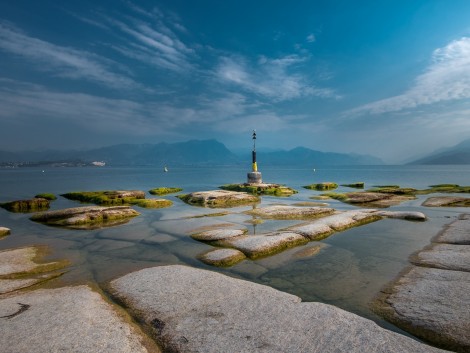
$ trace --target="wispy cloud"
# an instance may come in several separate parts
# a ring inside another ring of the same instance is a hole
[[[432,62],[425,71],[425,72],[416,78],[412,87],[402,94],[367,104],[346,112],[347,115],[371,114],[379,114],[389,112],[399,111],[440,102],[470,98],[470,37],[464,37],[457,40],[452,41],[446,47],[436,49],[433,53],[432,58]]]
[[[125,1],[130,11],[126,14],[119,13],[112,15],[102,13],[94,15],[101,19],[99,20],[75,16],[88,24],[96,24],[97,27],[103,28],[103,22],[108,32],[119,38],[119,44],[108,45],[121,54],[130,58],[158,68],[178,72],[187,71],[193,67],[192,61],[195,51],[182,41],[179,36],[188,32],[176,14],[163,12],[156,7],[147,10],[129,1]]]
[[[306,40],[308,43],[312,43],[316,41],[316,36],[312,33],[313,34],[309,34],[306,38]]]
[[[0,22],[0,50],[24,57],[34,63],[33,67],[37,69],[46,71],[55,76],[73,79],[80,79],[98,83],[102,85],[114,88],[135,88],[139,86],[134,80],[125,75],[114,72],[109,68],[112,66],[118,66],[113,61],[85,51],[61,46],[27,35],[15,27],[5,23]]]
[[[281,58],[271,59],[264,56],[260,57],[257,63],[250,63],[246,58],[239,56],[227,56],[221,57],[220,62],[215,74],[218,81],[227,84],[231,84],[241,89],[259,96],[271,99],[275,101],[284,101],[302,97],[311,96],[334,98],[338,98],[332,89],[326,88],[318,88],[308,82],[305,77],[297,73],[293,73],[291,69],[297,65],[303,63],[308,59],[295,55],[290,55]]]

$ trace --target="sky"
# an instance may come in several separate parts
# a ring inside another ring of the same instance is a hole
[[[396,163],[456,144],[470,136],[470,1],[466,0],[349,0],[235,0],[68,0],[0,0],[0,150],[88,149],[122,143],[170,143],[198,139],[216,139],[232,150],[251,149],[251,132],[256,129],[258,150],[289,149],[302,145],[319,151],[367,154],[376,156],[389,163]]]

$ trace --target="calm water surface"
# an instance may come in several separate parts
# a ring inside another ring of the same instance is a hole
[[[429,196],[422,196],[389,209],[394,210],[422,211],[430,218],[425,222],[411,222],[399,220],[384,220],[335,234],[320,242],[324,246],[318,255],[305,257],[300,255],[319,243],[312,242],[271,257],[255,261],[247,260],[227,269],[220,269],[208,266],[197,260],[198,255],[211,249],[211,246],[192,240],[188,234],[202,227],[218,224],[227,224],[247,228],[250,234],[280,229],[295,223],[291,221],[269,221],[257,226],[250,225],[251,216],[241,213],[251,207],[230,208],[230,215],[218,217],[192,218],[188,217],[221,211],[186,205],[172,195],[167,195],[175,204],[170,208],[158,210],[135,208],[142,214],[124,225],[94,230],[72,230],[50,227],[30,221],[28,214],[15,214],[0,208],[0,225],[11,229],[13,234],[0,241],[0,249],[36,244],[45,244],[51,247],[49,259],[68,258],[73,262],[68,272],[50,286],[91,282],[105,283],[116,277],[135,270],[156,265],[181,264],[218,271],[233,276],[261,283],[299,296],[305,301],[318,301],[329,303],[372,319],[385,326],[395,329],[383,322],[370,311],[369,303],[382,287],[399,274],[408,264],[409,255],[429,244],[432,237],[461,213],[469,210],[461,208],[425,208],[420,205]],[[57,195],[73,191],[131,189],[147,191],[155,187],[166,186],[183,187],[185,192],[212,190],[223,184],[245,182],[247,169],[239,167],[189,168],[173,168],[166,174],[159,168],[102,168],[0,169],[0,202],[32,197],[38,193],[51,192]],[[364,181],[367,188],[376,185],[394,184],[421,189],[433,184],[446,183],[470,185],[470,166],[355,166],[300,169],[261,168],[264,181],[281,183],[297,189],[299,193],[288,198],[263,197],[260,206],[280,203],[285,204],[308,201],[320,192],[303,189],[303,185],[330,180],[341,184]],[[52,205],[51,209],[78,207],[79,203],[59,197]],[[334,200],[327,202],[336,209],[354,209],[354,207]],[[339,187],[339,192],[353,189]]]

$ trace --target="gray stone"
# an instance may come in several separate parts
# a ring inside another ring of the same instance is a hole
[[[465,214],[460,216],[458,220],[456,220],[447,226],[442,233],[437,236],[435,240],[436,242],[445,243],[466,245],[470,245],[470,214]]]
[[[151,330],[155,339],[160,343],[165,351],[178,352],[203,352],[207,353],[232,352],[315,352],[319,353],[354,352],[444,352],[428,346],[408,337],[383,329],[371,321],[340,309],[323,303],[302,303],[299,297],[278,291],[272,288],[211,272],[177,265],[152,268],[132,273],[113,281],[111,285],[115,296],[125,303]]]
[[[247,231],[247,229],[213,229],[193,234],[191,236],[193,239],[201,241],[213,241],[225,239],[244,235]]]
[[[409,220],[416,221],[424,221],[426,220],[426,216],[425,214],[421,212],[405,211],[377,211],[376,214],[382,217],[397,219]]]
[[[334,213],[334,209],[330,208],[320,207],[299,207],[284,205],[275,205],[267,207],[257,208],[244,213],[268,219],[305,219],[321,217]]]
[[[110,207],[96,206],[86,206],[84,207],[79,207],[38,213],[32,216],[31,220],[49,225],[60,226],[77,229],[87,229],[105,226],[110,226],[127,222],[131,218],[140,215],[139,213],[128,206],[114,206]]]
[[[231,247],[241,251],[248,257],[252,259],[273,254],[288,248],[294,247],[308,242],[308,239],[297,233],[289,232],[278,232],[274,233],[271,233],[230,238],[220,241],[218,244]]]
[[[33,352],[37,353],[66,352],[100,353],[107,352],[113,353],[122,352],[148,352],[142,343],[144,336],[140,329],[132,326],[120,315],[97,293],[93,291],[87,286],[78,286],[47,290],[39,290],[7,298],[0,300],[0,328],[2,333],[0,337],[0,351],[13,353]]]
[[[241,251],[234,249],[215,249],[217,250],[212,250],[199,256],[199,259],[203,262],[210,265],[217,266],[225,267],[227,266],[231,266],[245,259],[246,257]]]
[[[387,207],[399,204],[402,202],[416,198],[414,196],[402,195],[398,195],[386,193],[374,192],[352,192],[350,193],[340,194],[343,196],[339,199],[346,203],[355,204],[359,204],[368,205],[374,207]]]
[[[423,202],[422,206],[431,207],[469,207],[470,205],[470,198],[461,197],[447,196],[440,196],[436,197],[431,197],[427,199],[427,200]]]
[[[247,183],[250,184],[261,184],[262,182],[262,176],[261,172],[251,172],[247,173]]]
[[[384,296],[376,304],[376,310],[387,319],[398,326],[421,338],[450,349],[465,352],[470,351],[470,272],[452,271],[433,268],[419,267],[412,267],[412,269],[391,286],[390,290],[385,292]]]
[[[231,191],[225,190],[214,190],[208,191],[196,192],[185,195],[177,195],[177,197],[181,199],[185,202],[192,205],[197,205],[211,207],[232,207],[256,203],[260,200],[257,196],[249,194],[242,192]]]
[[[470,272],[470,245],[440,244],[433,244],[430,249],[424,250],[421,251],[412,258],[412,262],[417,265],[444,269],[458,271],[465,271]]]

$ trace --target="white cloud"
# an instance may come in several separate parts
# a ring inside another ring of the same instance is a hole
[[[116,63],[92,53],[61,46],[29,36],[17,29],[7,24],[0,22],[0,49],[7,52],[27,58],[33,63],[35,68],[49,72],[56,76],[75,79],[82,79],[113,88],[135,88],[139,86],[136,82],[124,75],[113,72],[109,67]]]
[[[312,43],[316,41],[316,38],[314,34],[312,34],[314,33],[310,34],[306,37],[306,41],[309,43]]]
[[[295,55],[290,55],[281,58],[271,59],[263,56],[259,58],[257,63],[250,67],[247,59],[240,56],[227,57],[227,56],[221,58],[220,63],[216,71],[216,77],[220,82],[232,84],[244,90],[275,101],[284,101],[307,96],[332,97],[337,97],[332,89],[324,88],[318,88],[310,84],[302,75],[290,72],[292,68],[298,64],[305,62],[306,58]]]
[[[450,43],[446,46],[435,50],[432,57],[432,62],[425,71],[425,72],[416,78],[414,84],[407,91],[400,95],[388,98],[367,104],[354,109],[346,113],[346,115],[375,114],[398,111],[441,102],[470,98],[470,38],[464,37]]]

